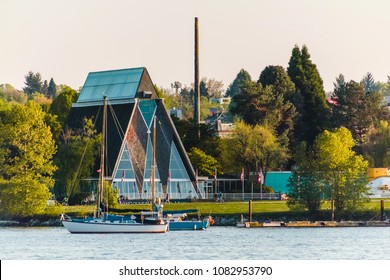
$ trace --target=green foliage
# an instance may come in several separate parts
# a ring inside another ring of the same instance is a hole
[[[221,156],[222,164],[225,173],[234,173],[238,174],[244,166],[247,173],[247,179],[250,171],[255,171],[256,163],[261,167],[264,173],[265,178],[268,170],[280,167],[288,158],[288,150],[279,140],[273,131],[266,126],[259,125],[253,126],[245,124],[243,121],[237,120],[235,123],[235,131],[228,137],[221,140]]]
[[[16,102],[21,104],[25,104],[27,101],[27,95],[23,92],[15,89],[12,85],[8,84],[1,84],[0,87],[0,99],[9,102]]]
[[[315,164],[318,171],[319,179],[325,185],[324,194],[329,198],[334,199],[335,203],[335,207],[337,211],[354,211],[360,209],[363,204],[367,201],[366,197],[368,192],[366,172],[368,166],[368,162],[364,160],[362,156],[356,154],[352,149],[355,144],[351,132],[347,129],[342,127],[337,129],[333,132],[325,131],[319,135],[315,141],[314,148],[316,156]]]
[[[59,168],[55,174],[56,181],[55,192],[58,197],[66,197],[71,198],[79,190],[80,180],[90,178],[95,163],[95,159],[99,156],[101,139],[101,135],[97,135],[97,134],[91,119],[84,119],[84,127],[82,131],[76,131],[66,130],[63,132],[61,141],[55,159],[55,161]]]
[[[241,94],[241,88],[244,83],[252,80],[250,75],[246,70],[242,69],[241,69],[234,80],[228,87],[226,91],[225,95],[228,96],[232,97],[238,94]]]
[[[276,131],[278,137],[284,138],[284,142],[288,144],[288,139],[292,137],[296,112],[295,106],[289,100],[291,94],[295,87],[282,67],[269,67],[265,68],[261,75],[258,83],[252,82],[245,82],[241,88],[241,94],[235,95],[232,99],[232,103],[229,108],[231,113],[239,117],[249,124],[254,125],[259,124],[270,128]]]
[[[323,197],[323,191],[321,181],[317,177],[317,170],[312,152],[306,150],[306,146],[303,142],[297,149],[296,153],[294,156],[296,160],[297,164],[292,170],[292,174],[289,180],[288,187],[289,190],[287,204],[290,209],[295,210],[308,210],[311,215],[317,214],[321,205],[321,200]]]
[[[212,176],[214,173],[215,169],[219,170],[220,169],[220,165],[218,161],[213,157],[207,154],[201,150],[195,147],[193,147],[188,154],[189,157],[194,168],[198,170],[198,174],[202,176]]]
[[[37,92],[41,92],[42,88],[42,78],[40,73],[33,73],[32,71],[28,71],[30,72],[25,76],[25,85],[26,85],[23,89],[23,90],[26,94],[30,96],[34,93]]]
[[[297,45],[292,49],[292,53],[287,71],[296,88],[296,92],[292,97],[292,101],[299,114],[295,127],[295,141],[297,142],[304,141],[310,145],[313,143],[316,136],[329,126],[330,111],[327,103],[322,80],[317,69],[316,65],[312,63],[307,47],[303,46],[301,51]]]
[[[51,196],[49,190],[53,185],[53,181],[51,177],[56,168],[51,160],[56,150],[54,142],[49,128],[44,121],[45,115],[40,106],[32,102],[29,102],[25,105],[13,104],[9,106],[0,106],[0,167],[1,181],[0,200],[4,206],[2,210],[8,215],[13,216],[24,216],[42,212],[46,204],[47,199]]]
[[[179,103],[177,99],[178,99],[176,95],[172,95],[166,94],[163,89],[158,88],[157,85],[154,85],[154,87],[156,91],[159,98],[164,99],[164,103],[167,109],[168,110],[179,107]]]
[[[375,129],[371,130],[371,131],[368,135],[368,140],[364,146],[364,156],[370,163],[370,167],[381,167],[390,166],[390,124],[386,121],[380,121],[379,126]]]
[[[58,95],[51,104],[49,112],[52,114],[57,116],[58,120],[61,124],[63,127],[64,125],[71,109],[72,103],[76,102],[79,94],[73,89],[67,86],[64,86],[60,91]]]
[[[317,137],[314,144],[312,152],[304,152],[306,148],[298,149],[297,156],[297,164],[293,170],[292,178],[290,179],[289,186],[291,200],[288,202],[289,208],[300,207],[308,209],[314,215],[319,209],[321,198],[333,199],[335,203],[335,208],[338,213],[353,212],[361,209],[368,200],[367,197],[369,189],[367,185],[366,171],[368,166],[368,162],[364,160],[362,156],[358,155],[353,151],[354,143],[352,135],[348,129],[341,127],[332,132],[326,130]]]
[[[344,126],[350,130],[357,144],[356,148],[359,153],[362,153],[362,146],[366,143],[369,131],[369,130],[378,125],[381,119],[389,119],[389,111],[383,103],[383,97],[380,93],[374,92],[366,93],[362,85],[353,81],[345,82],[341,74],[335,84],[334,94],[332,98],[337,102],[333,107],[333,122],[335,127],[339,127]]]
[[[110,208],[117,208],[119,204],[118,201],[118,190],[112,187],[110,183],[106,182],[104,182],[103,187],[103,195],[102,202]]]
[[[47,95],[52,98],[55,98],[56,96],[56,92],[57,90],[56,85],[53,79],[54,78],[51,78],[47,89]]]
[[[186,151],[190,151],[194,147],[199,148],[207,154],[217,159],[219,155],[219,151],[218,147],[219,139],[214,136],[214,130],[210,125],[206,124],[197,124],[193,119],[185,120],[181,120],[173,117],[172,119],[184,146]]]

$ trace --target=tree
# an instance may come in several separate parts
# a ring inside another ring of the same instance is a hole
[[[323,191],[321,181],[317,177],[317,171],[314,158],[312,152],[307,150],[306,144],[302,143],[296,150],[296,152],[294,156],[296,164],[292,169],[292,174],[287,185],[289,190],[287,204],[290,209],[295,209],[300,210],[307,209],[312,216],[315,216],[318,212],[320,208],[323,195]]]
[[[189,151],[188,155],[194,168],[197,170],[199,175],[207,176],[211,176],[213,175],[215,170],[220,170],[220,165],[217,160],[213,157],[209,155],[208,155],[203,151],[195,147],[194,147]]]
[[[368,162],[364,160],[362,156],[356,154],[353,150],[354,143],[352,135],[348,129],[341,127],[332,132],[326,130],[317,136],[312,148],[307,149],[304,145],[299,147],[295,156],[296,164],[292,171],[293,171],[289,186],[291,201],[288,202],[289,207],[293,208],[297,207],[309,209],[311,214],[315,214],[319,209],[320,203],[320,199],[326,199],[333,200],[336,211],[340,213],[347,212],[352,212],[361,209],[368,200],[367,197],[369,189],[367,185],[366,171],[368,166]]]
[[[390,124],[386,121],[380,121],[378,127],[369,131],[368,136],[368,141],[364,145],[363,149],[364,153],[364,157],[369,161],[371,167],[386,167],[390,166]]]
[[[0,129],[0,198],[3,213],[11,217],[23,217],[32,215],[42,213],[46,206],[47,201],[51,195],[50,190],[53,185],[52,173],[57,169],[51,160],[56,149],[49,127],[45,123],[44,119],[45,115],[40,106],[32,102],[28,102],[27,105],[14,104],[1,108]]]
[[[52,77],[49,82],[49,84],[47,90],[47,95],[52,98],[55,98],[56,96],[57,87]]]
[[[368,166],[368,162],[364,160],[362,156],[358,155],[353,151],[354,141],[351,133],[347,128],[341,127],[332,132],[326,130],[317,137],[314,144],[314,152],[316,156],[315,164],[318,173],[318,177],[324,188],[324,194],[329,198],[334,201],[336,211],[342,212],[347,211],[355,211],[361,208],[367,200],[368,190],[366,172]]]
[[[301,51],[297,45],[292,49],[292,53],[287,71],[296,88],[296,92],[292,98],[293,103],[297,109],[299,115],[295,127],[295,136],[297,142],[304,141],[310,145],[314,142],[315,137],[321,132],[329,126],[330,111],[327,102],[323,86],[323,82],[317,69],[316,65],[312,63],[307,47],[303,46]]]
[[[44,80],[41,90],[41,93],[46,96],[48,95],[48,85],[47,80]]]
[[[180,137],[186,151],[190,151],[194,147],[195,147],[203,151],[207,154],[217,159],[219,155],[219,151],[218,147],[219,143],[219,139],[214,136],[214,129],[208,124],[198,124],[192,119],[184,120],[186,119],[181,120],[177,118],[173,117],[172,119]]]
[[[168,110],[179,107],[179,103],[176,97],[178,96],[178,94],[174,94],[170,95],[166,93],[163,89],[157,87],[159,86],[155,85],[154,86],[154,87],[159,98],[164,99],[164,103],[167,109]]]
[[[272,130],[267,127],[268,126],[258,125],[252,126],[244,123],[243,121],[237,120],[235,123],[235,131],[228,137],[221,140],[221,155],[222,165],[224,168],[224,173],[237,173],[241,172],[241,168],[245,167],[247,178],[249,175],[249,171],[253,170],[257,167],[262,169],[264,173],[264,182],[267,175],[268,170],[279,168],[288,158],[287,148],[281,143]]]
[[[63,87],[59,94],[54,100],[51,105],[49,111],[52,114],[57,116],[59,121],[63,127],[65,123],[69,113],[71,109],[72,103],[76,103],[78,96],[78,92],[71,88],[67,86]]]
[[[297,114],[295,106],[292,103],[292,96],[295,90],[295,86],[285,70],[282,66],[267,66],[261,73],[259,78],[258,83],[261,83],[263,87],[270,87],[273,96],[272,101],[270,108],[273,116],[275,117],[274,126],[276,129],[278,136],[284,135],[289,138],[292,138],[293,134],[294,124]]]
[[[362,85],[353,81],[345,82],[341,74],[336,81],[334,92],[332,98],[335,102],[332,107],[333,114],[332,117],[332,121],[335,127],[339,127],[344,126],[350,130],[357,144],[355,148],[361,155],[363,153],[362,148],[365,143],[366,143],[369,130],[378,124],[380,119],[389,120],[389,114],[388,110],[382,101],[383,97],[379,93],[375,92],[366,93]]]
[[[241,69],[234,80],[228,87],[225,94],[227,96],[233,97],[234,95],[241,94],[241,87],[244,83],[245,82],[250,81],[252,80],[250,75],[246,70],[242,69]]]
[[[205,81],[207,90],[208,94],[208,97],[217,99],[222,97],[223,95],[223,83],[222,81],[218,81],[214,79],[209,79]]]
[[[95,159],[99,156],[100,152],[101,135],[96,132],[94,125],[91,119],[83,119],[83,129],[79,131],[64,130],[62,134],[61,139],[55,159],[56,163],[59,167],[55,174],[56,181],[55,192],[58,197],[68,197],[70,202],[79,189],[81,179],[90,178],[95,164]]]
[[[361,81],[361,84],[364,89],[365,93],[377,92],[379,89],[378,85],[375,81],[374,77],[373,76],[369,71],[363,78]]]
[[[11,85],[9,84],[1,84],[0,87],[0,99],[2,99],[9,102],[13,102],[14,101],[21,104],[25,104],[27,101],[27,95],[23,92],[16,89]]]
[[[37,73],[34,74],[32,71],[28,71],[30,72],[25,76],[25,85],[26,85],[23,89],[24,92],[29,96],[36,92],[41,92],[42,86],[42,79],[41,74],[37,72]]]
[[[291,93],[291,89],[292,83],[283,88],[283,80],[277,76],[280,75],[284,76],[277,71],[285,71],[275,67],[274,77],[271,77],[271,68],[268,68],[263,76],[261,80],[267,85],[263,87],[262,83],[250,82],[245,82],[241,88],[241,94],[235,95],[232,99],[232,103],[229,109],[232,114],[237,116],[249,124],[254,125],[258,124],[266,126],[276,131],[278,137],[284,138],[284,142],[287,144],[289,139],[292,135],[294,124],[294,120],[296,116],[296,110],[292,103],[287,99],[288,93]],[[286,74],[286,81],[290,80]]]

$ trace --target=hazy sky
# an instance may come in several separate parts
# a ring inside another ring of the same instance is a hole
[[[194,80],[194,18],[199,17],[200,39],[200,76],[223,81],[225,89],[231,83],[242,68],[248,71],[255,81],[267,65],[280,65],[287,68],[293,46],[306,44],[313,61],[317,66],[327,91],[333,90],[334,78],[342,73],[347,80],[359,81],[368,72],[372,73],[376,81],[385,82],[390,74],[390,1],[386,0],[187,0],[12,0],[0,0],[0,84],[8,82],[20,90],[24,85],[24,77],[29,71],[40,72],[43,78],[49,80],[52,76],[57,84],[66,84],[76,89],[82,86],[89,72],[145,66],[148,70],[153,82],[161,87],[170,88],[171,82],[178,81],[189,86]]]

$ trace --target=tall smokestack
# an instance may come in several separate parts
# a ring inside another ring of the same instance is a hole
[[[199,42],[198,23],[198,19],[199,18],[195,17],[195,69],[194,94],[194,120],[198,123],[196,124],[200,124],[200,90],[199,69]]]

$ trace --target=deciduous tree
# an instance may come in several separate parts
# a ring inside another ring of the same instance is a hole
[[[51,195],[50,190],[54,183],[52,176],[56,168],[52,161],[52,157],[56,150],[50,129],[44,121],[45,115],[40,106],[32,102],[28,102],[27,105],[14,104],[1,109],[0,126],[0,199],[2,207],[2,211],[9,216],[23,217],[43,212],[46,206],[47,201]]]

